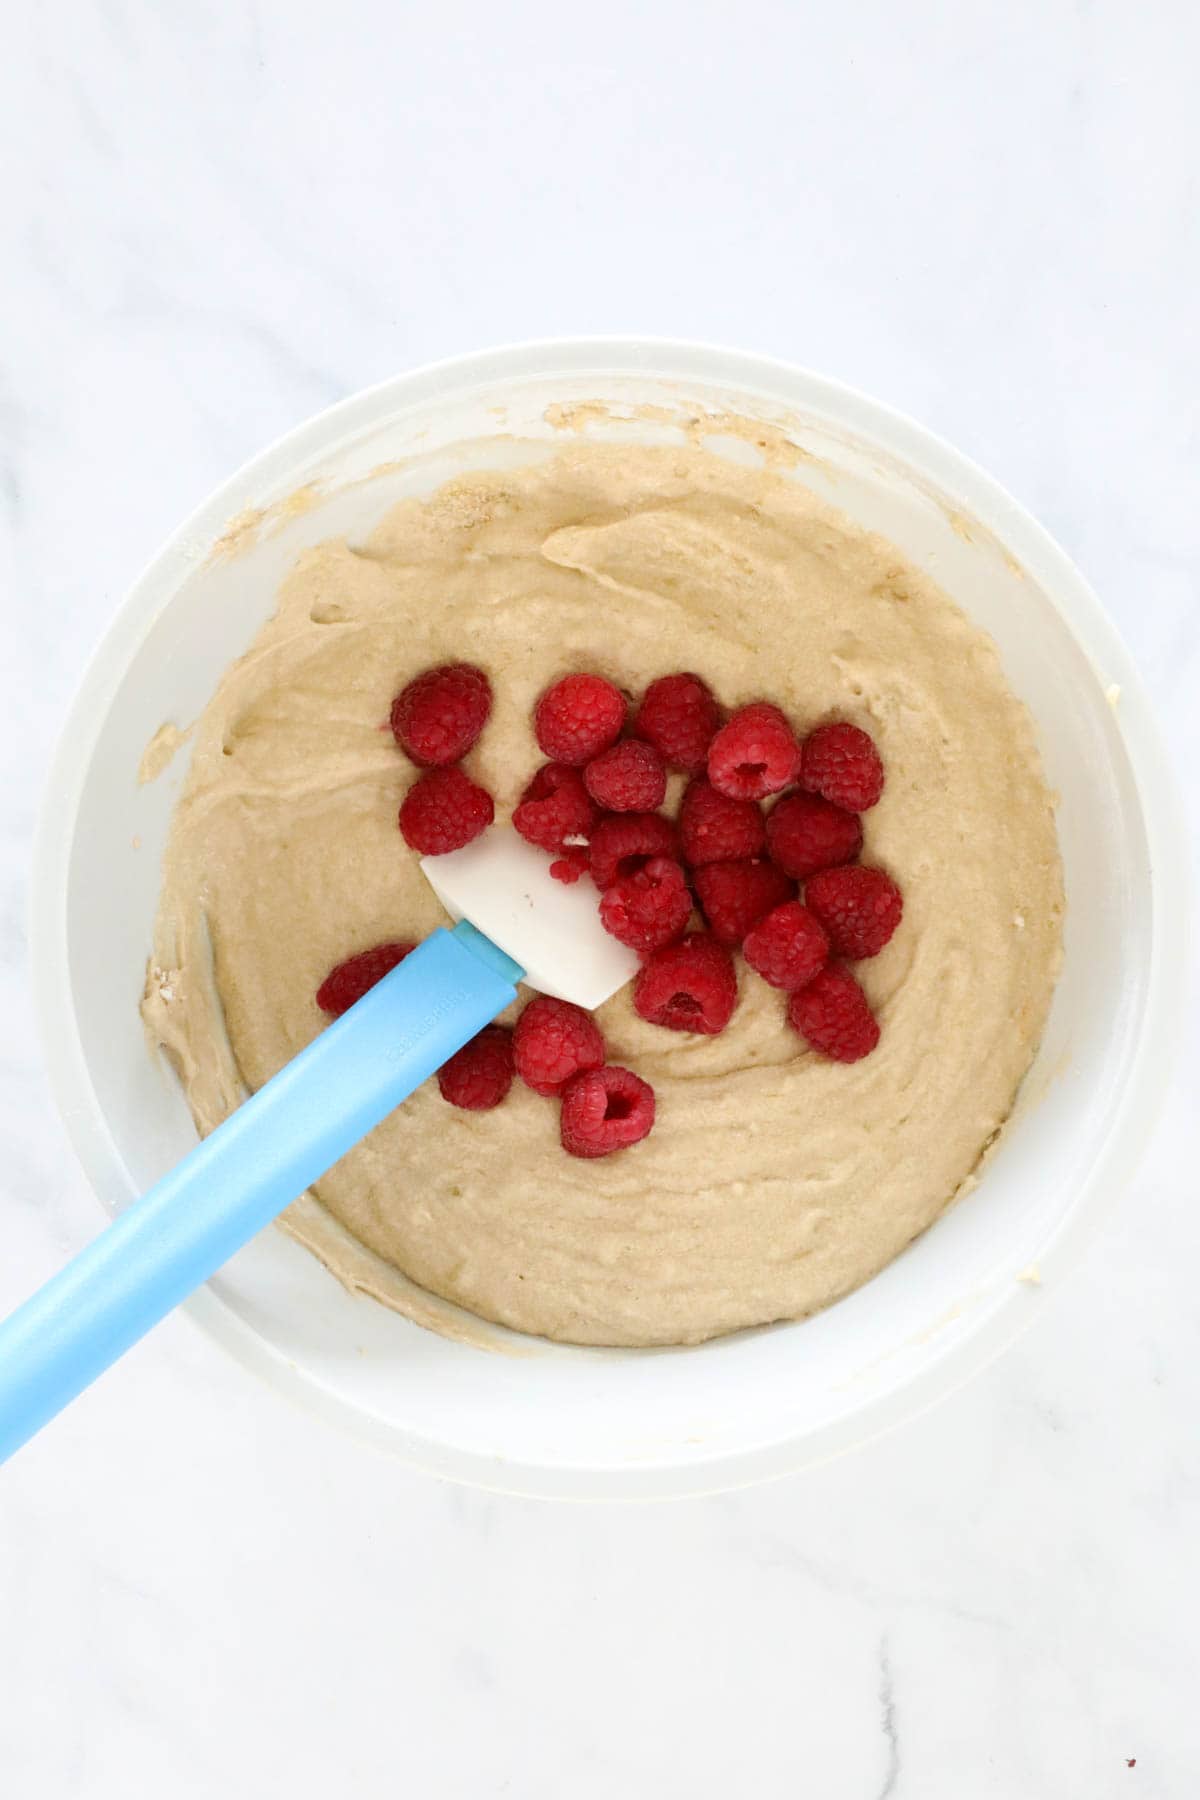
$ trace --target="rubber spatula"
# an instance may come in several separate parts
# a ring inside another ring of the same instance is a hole
[[[592,884],[564,885],[549,877],[549,859],[506,828],[494,828],[466,849],[422,861],[422,869],[457,926],[437,930],[347,1012],[329,1026],[0,1327],[0,1460],[6,1458],[284,1209],[515,998],[517,982],[594,1009],[635,975],[638,959],[602,929]]]

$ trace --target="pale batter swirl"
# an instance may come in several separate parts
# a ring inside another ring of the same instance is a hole
[[[919,569],[784,476],[740,468],[699,450],[581,445],[523,470],[481,474],[396,508],[362,549],[331,541],[302,556],[251,651],[229,670],[197,726],[193,765],[174,820],[145,1010],[152,1033],[177,1061],[199,1126],[209,1129],[325,1025],[314,992],[333,963],[384,938],[420,937],[442,918],[396,826],[398,804],[414,773],[384,727],[393,694],[418,671],[451,659],[480,663],[496,690],[493,717],[466,765],[507,814],[541,759],[529,723],[534,700],[567,670],[597,670],[636,696],[655,675],[692,668],[731,706],[765,696],[784,706],[801,732],[831,715],[859,722],[875,736],[888,770],[885,796],[867,817],[865,858],[893,872],[905,892],[904,922],[883,954],[856,969],[883,1026],[878,1051],[850,1067],[811,1054],[785,1023],[783,998],[739,964],[741,999],[729,1029],[714,1039],[670,1033],[639,1020],[625,992],[599,1014],[612,1056],[656,1086],[659,1123],[645,1142],[599,1162],[573,1161],[559,1147],[557,1107],[517,1083],[504,1105],[484,1115],[454,1110],[430,1082],[333,1169],[284,1219],[347,1282],[441,1329],[455,1330],[454,1302],[485,1319],[571,1342],[632,1345],[683,1343],[816,1310],[873,1276],[963,1191],[1007,1117],[1042,1031],[1058,967],[1063,898],[1053,813],[1026,712],[1008,689],[993,645]]]

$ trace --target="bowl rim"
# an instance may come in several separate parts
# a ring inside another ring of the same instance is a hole
[[[725,385],[825,416],[881,446],[964,503],[1036,577],[1090,663],[1121,690],[1120,727],[1151,860],[1150,944],[1145,1003],[1129,1059],[1129,1079],[1090,1169],[1087,1204],[1075,1207],[1056,1232],[1045,1261],[1056,1278],[1080,1258],[1132,1172],[1157,1119],[1182,1027],[1189,911],[1187,874],[1161,879],[1183,837],[1183,807],[1152,708],[1132,657],[1088,582],[1048,532],[997,481],[936,433],[852,387],[783,360],[687,339],[604,335],[523,341],[450,357],[395,375],[341,400],[281,435],[219,485],[149,559],[101,635],[63,722],[44,784],[34,836],[30,888],[30,959],[35,1015],[50,1087],[73,1149],[99,1199],[102,1169],[120,1167],[120,1157],[95,1096],[76,1025],[67,958],[67,882],[78,806],[96,741],[125,673],[146,632],[184,576],[239,511],[270,488],[274,475],[389,413],[437,399],[439,391],[506,380],[600,375]],[[690,1464],[596,1469],[501,1461],[414,1436],[322,1388],[205,1287],[185,1301],[180,1311],[283,1394],[429,1473],[500,1491],[556,1498],[666,1498],[744,1486],[826,1460],[909,1419],[959,1387],[1017,1336],[1036,1313],[1028,1289],[1008,1295],[923,1370],[842,1420],[758,1449],[732,1451]]]

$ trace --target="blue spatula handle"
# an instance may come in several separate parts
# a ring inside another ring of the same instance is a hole
[[[195,1148],[179,1165],[124,1211],[107,1230],[0,1326],[0,1461],[7,1457],[225,1262],[513,1000],[522,970],[466,921],[451,932],[439,929]]]

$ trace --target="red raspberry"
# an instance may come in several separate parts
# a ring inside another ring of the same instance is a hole
[[[798,880],[804,880],[821,869],[852,861],[860,852],[863,839],[862,823],[857,815],[814,795],[794,792],[779,800],[766,818],[766,838],[769,855],[788,875]]]
[[[629,1070],[619,1067],[607,1067],[577,1075],[563,1093],[560,1123],[563,1149],[579,1158],[597,1158],[640,1141],[652,1130],[655,1117],[655,1097],[653,1087]]]
[[[876,956],[890,940],[901,919],[903,904],[901,890],[881,868],[857,866],[825,870],[813,876],[805,888],[806,903],[827,932],[834,953],[850,961]]]
[[[494,806],[490,793],[470,780],[458,767],[431,770],[419,779],[406,795],[399,812],[399,826],[407,844],[421,855],[443,854],[459,849],[474,839],[493,822]]]
[[[741,944],[748,932],[772,909],[795,896],[795,885],[769,859],[725,861],[706,865],[695,872],[694,881],[697,893],[711,932],[721,943],[732,946]]]
[[[647,689],[634,722],[635,734],[654,746],[668,766],[692,773],[704,769],[709,747],[720,722],[720,709],[710,689],[700,677],[690,672],[657,678]]]
[[[611,812],[652,811],[661,804],[666,792],[666,772],[658,752],[650,745],[633,738],[616,744],[589,763],[583,772],[587,791],[598,805]]]
[[[538,770],[525,790],[512,818],[514,828],[527,841],[551,853],[564,850],[568,838],[588,838],[597,818],[597,810],[585,789],[583,777],[578,770],[561,763],[549,763]]]
[[[747,963],[770,985],[790,992],[809,983],[825,965],[829,954],[829,942],[823,927],[805,906],[796,901],[789,901],[772,910],[746,936],[742,948]]]
[[[654,953],[637,976],[633,992],[633,1006],[641,1018],[665,1028],[716,1036],[727,1027],[737,1001],[737,983],[732,954],[707,933],[693,932],[678,943]]]
[[[758,799],[782,789],[794,779],[800,764],[800,749],[784,714],[770,702],[756,702],[737,711],[715,736],[710,747],[707,766],[709,780],[718,791],[736,799]]]
[[[590,864],[589,851],[584,847],[571,846],[566,849],[564,855],[551,863],[549,872],[551,877],[567,885],[573,885],[588,871]]]
[[[756,801],[731,798],[720,793],[703,777],[696,777],[686,789],[680,810],[679,821],[683,857],[694,868],[713,862],[757,856],[764,849],[765,835],[763,816]]]
[[[788,1005],[788,1022],[814,1048],[833,1060],[848,1063],[858,1061],[873,1051],[879,1041],[880,1029],[861,988],[849,971],[837,965],[830,965],[804,987],[791,994]]]
[[[405,958],[417,946],[407,942],[387,942],[363,951],[338,964],[325,978],[316,993],[316,1005],[333,1017],[338,1017],[358,1001],[371,988]]]
[[[681,864],[668,858],[656,857],[647,861],[643,869],[612,884],[605,891],[600,903],[600,916],[605,929],[622,943],[643,954],[659,948],[682,936],[693,908],[693,901]]]
[[[652,857],[675,857],[677,853],[677,833],[671,821],[656,813],[618,814],[602,819],[593,832],[589,845],[591,876],[597,887],[603,891],[615,881],[636,873]]]
[[[882,761],[871,737],[856,726],[844,721],[819,726],[807,737],[803,744],[800,777],[803,787],[850,811],[861,812],[873,807],[880,797],[885,780]]]
[[[485,1027],[439,1069],[437,1077],[440,1090],[446,1100],[457,1107],[472,1111],[491,1110],[505,1098],[511,1086],[514,1072],[513,1033],[507,1028],[495,1024]]]
[[[396,741],[417,766],[444,766],[458,762],[476,742],[490,714],[493,694],[486,674],[469,664],[453,664],[427,670],[408,683],[392,703],[390,723]]]
[[[535,707],[534,724],[537,741],[546,755],[556,761],[579,767],[591,761],[616,741],[625,723],[627,704],[625,698],[613,684],[595,674],[572,674],[561,679],[544,692]]]
[[[603,1037],[591,1014],[573,1003],[547,995],[538,995],[528,1003],[516,1024],[513,1044],[516,1070],[526,1084],[541,1095],[559,1094],[567,1082],[581,1072],[599,1069],[605,1062],[606,1052]]]

